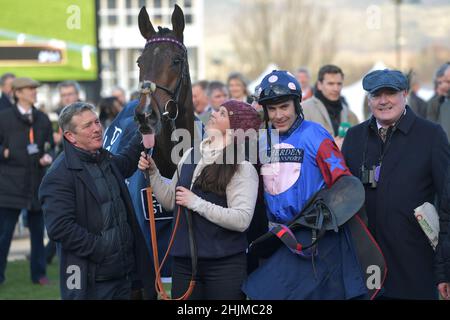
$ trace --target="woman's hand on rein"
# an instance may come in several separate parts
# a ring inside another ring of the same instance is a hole
[[[175,200],[177,205],[186,207],[187,208],[191,209],[191,208],[196,196],[193,192],[186,188],[179,185],[176,189]]]
[[[145,153],[146,152],[141,152],[141,156],[138,163],[138,168],[142,171],[147,171],[151,174],[153,174],[157,169],[156,165],[152,158]]]

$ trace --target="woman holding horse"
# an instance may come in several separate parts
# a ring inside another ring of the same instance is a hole
[[[206,127],[208,135],[196,149],[191,148],[184,154],[172,179],[170,184],[164,182],[153,160],[143,153],[139,162],[139,169],[149,172],[152,189],[157,199],[166,209],[176,212],[181,208],[180,221],[171,252],[172,259],[172,298],[180,297],[189,287],[193,267],[191,267],[192,259],[196,258],[197,268],[194,288],[189,299],[245,299],[241,286],[246,276],[246,249],[248,245],[246,235],[246,231],[252,219],[256,202],[258,189],[258,174],[253,165],[244,159],[238,160],[245,144],[242,135],[233,135],[234,130],[241,129],[245,132],[249,129],[258,130],[261,121],[256,111],[248,103],[231,100],[224,103],[218,111],[213,111]],[[197,257],[192,257],[189,245],[191,240],[188,231],[187,215],[192,217],[192,231],[197,247]],[[194,156],[196,152],[200,153],[199,162]]]

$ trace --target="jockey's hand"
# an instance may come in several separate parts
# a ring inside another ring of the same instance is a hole
[[[139,160],[138,167],[141,171],[147,171],[150,173],[148,174],[153,174],[157,169],[156,165],[152,158],[144,152],[141,152],[141,156]]]
[[[193,192],[186,188],[179,185],[176,189],[176,193],[175,198],[176,204],[191,209],[192,205],[195,200],[196,195]]]

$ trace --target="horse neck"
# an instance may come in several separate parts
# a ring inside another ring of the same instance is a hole
[[[172,177],[176,169],[176,165],[172,163],[171,154],[172,148],[174,144],[170,139],[173,129],[167,122],[163,127],[159,137],[158,137],[153,156],[157,166],[159,168],[162,175],[168,178]],[[180,110],[179,116],[175,122],[175,127],[178,129],[186,129],[189,131],[191,138],[191,144],[193,144],[194,136],[194,118],[191,83],[189,73],[187,73],[186,80],[182,85],[178,103]]]
[[[192,138],[194,134],[194,109],[192,97],[192,90],[191,81],[189,73],[189,66],[187,62],[186,68],[187,68],[186,80],[185,84],[182,84],[182,90],[180,96],[180,101],[178,101],[180,110],[182,110],[180,118],[178,122],[176,122],[177,128],[183,128],[188,130]]]

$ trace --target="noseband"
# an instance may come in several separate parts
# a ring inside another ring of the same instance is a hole
[[[183,50],[183,57],[181,61],[181,73],[177,80],[175,87],[173,91],[163,86],[159,85],[152,81],[148,80],[144,80],[141,85],[139,91],[141,95],[145,95],[149,97],[154,94],[157,89],[159,89],[167,93],[171,98],[165,103],[164,108],[164,112],[161,114],[173,123],[178,118],[179,112],[179,101],[181,90],[181,86],[185,78],[186,70],[187,49],[183,43],[175,39],[167,37],[156,37],[148,40],[144,48],[145,49],[149,46],[154,43],[167,42],[174,43]],[[176,107],[176,111],[175,115],[171,117],[169,110],[167,110],[170,102],[174,103]],[[159,110],[161,110],[160,106],[157,99],[155,99]]]

